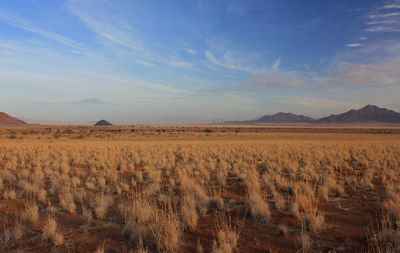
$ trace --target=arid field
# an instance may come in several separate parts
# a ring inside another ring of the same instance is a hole
[[[400,126],[334,126],[328,127],[282,126],[263,127],[174,125],[142,125],[98,128],[71,126],[0,128],[0,252],[205,252],[220,253],[253,252],[400,252]]]

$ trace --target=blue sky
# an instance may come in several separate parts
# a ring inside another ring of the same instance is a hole
[[[400,111],[400,1],[350,1],[346,0],[324,1],[293,1],[271,0],[249,1],[240,0],[208,1],[135,1],[131,0],[107,1],[103,0],[33,1],[15,0],[0,2],[0,110],[25,119],[57,121],[86,122],[103,118],[117,122],[203,121],[250,119],[280,111],[289,111],[317,117],[369,104],[376,104]]]

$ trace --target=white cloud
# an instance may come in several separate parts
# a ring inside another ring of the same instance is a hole
[[[383,9],[400,9],[400,2],[399,4],[397,0],[397,3],[393,3],[385,4],[383,7]]]
[[[345,47],[359,47],[363,44],[359,43],[350,43],[345,45],[347,46]]]
[[[190,54],[192,55],[196,55],[197,53],[194,49],[190,48],[186,48],[185,51]]]
[[[400,28],[393,27],[381,26],[372,26],[374,27],[370,27],[365,30],[365,31],[370,32],[400,32]]]
[[[389,20],[382,20],[383,19],[393,17],[399,16],[400,14],[400,13],[396,12],[392,12],[390,13],[380,13],[368,15],[369,18],[373,20],[379,20],[379,19],[382,21],[391,21]]]
[[[278,70],[280,66],[282,61],[281,58],[277,58],[272,64],[272,68],[275,72],[276,71]]]

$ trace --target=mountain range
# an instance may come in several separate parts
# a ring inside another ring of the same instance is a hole
[[[314,119],[310,117],[303,115],[299,115],[291,113],[280,112],[272,115],[266,115],[260,118],[255,120],[246,121],[228,122],[231,123],[244,123],[249,124],[256,123],[310,123],[314,121]]]
[[[396,123],[400,123],[400,113],[385,108],[381,108],[377,106],[373,105],[367,105],[357,110],[353,109],[341,114],[336,115],[332,115],[313,121],[316,123],[344,123],[365,122],[375,122]]]
[[[322,124],[335,123],[339,124],[346,123],[363,123],[370,122],[393,123],[400,123],[400,113],[385,108],[381,108],[377,106],[373,105],[367,105],[357,110],[353,109],[346,112],[339,114],[333,114],[329,116],[318,119],[314,119],[310,117],[303,115],[296,115],[298,114],[280,112],[272,115],[266,115],[260,118],[255,120],[245,121],[232,121],[226,123],[247,124],[252,124],[275,123],[317,123]]]
[[[353,109],[340,114],[333,114],[329,116],[318,119],[314,119],[308,116],[282,112],[271,115],[266,115],[256,120],[240,121],[231,121],[225,123],[238,124],[254,124],[277,123],[306,123],[329,124],[364,123],[370,122],[385,123],[400,123],[400,113],[385,108],[381,108],[375,105],[367,105],[357,110]],[[27,123],[3,112],[0,112],[0,125],[25,125]],[[102,120],[96,123],[97,126],[103,125],[113,125],[105,120]]]

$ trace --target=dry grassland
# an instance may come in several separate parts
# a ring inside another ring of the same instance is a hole
[[[245,252],[400,252],[400,134],[388,132],[358,133],[329,133],[318,131],[233,131],[210,130],[198,131],[141,130],[117,132],[78,128],[67,131],[63,128],[37,130],[17,129],[0,131],[0,252],[203,252],[222,253]]]

